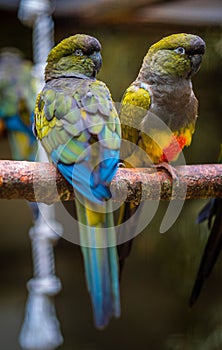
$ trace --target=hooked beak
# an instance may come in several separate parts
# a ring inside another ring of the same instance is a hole
[[[199,69],[202,61],[202,54],[194,54],[196,55],[192,55],[190,58],[191,62],[191,75],[195,74]]]
[[[191,70],[190,74],[191,76],[196,73],[199,69],[202,61],[202,58],[204,54],[206,49],[206,45],[204,41],[198,36],[197,35],[192,43],[193,48],[189,54],[189,56],[191,63]]]
[[[93,54],[90,55],[90,57],[92,60],[94,64],[94,74],[96,75],[100,70],[102,63],[102,57],[100,52],[96,51],[94,51]]]

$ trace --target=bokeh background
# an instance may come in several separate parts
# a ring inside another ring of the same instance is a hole
[[[132,252],[126,264],[121,281],[122,315],[120,319],[112,321],[106,330],[98,331],[93,328],[91,306],[86,290],[81,254],[78,247],[60,238],[56,248],[56,274],[62,280],[63,289],[56,298],[57,312],[65,341],[60,349],[67,350],[109,350],[113,349],[192,350],[207,349],[214,350],[222,348],[222,256],[219,260],[196,305],[190,310],[188,303],[189,296],[208,233],[206,224],[198,226],[195,222],[198,211],[207,202],[204,200],[189,200],[185,204],[179,218],[168,232],[162,235],[158,231],[168,203],[161,203],[158,211],[151,223],[135,240]],[[206,41],[207,49],[200,71],[193,80],[195,93],[199,100],[199,118],[191,147],[184,152],[187,164],[216,163],[222,135],[221,115],[222,105],[222,1],[208,0],[155,1],[141,0],[132,2],[125,0],[58,0],[55,4],[54,20],[55,24],[55,42],[75,33],[85,33],[96,36],[102,43],[103,65],[99,78],[109,86],[115,101],[120,101],[123,91],[135,78],[144,56],[149,46],[162,37],[173,33],[186,32],[198,34]],[[32,222],[30,212],[26,202],[19,200],[0,200],[0,348],[4,350],[20,350],[17,340],[24,315],[24,307],[27,296],[26,283],[32,276],[31,250],[28,232]],[[17,15],[19,1],[14,0],[0,1],[0,47],[13,46],[22,50],[27,58],[32,59],[32,31],[18,20]],[[10,151],[7,139],[0,139],[0,159],[10,159]],[[58,219],[61,223],[64,219],[58,214]]]

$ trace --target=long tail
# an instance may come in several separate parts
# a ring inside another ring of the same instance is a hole
[[[135,212],[137,209],[137,205],[130,203],[125,203],[121,206],[118,219],[118,226],[119,224],[118,233],[118,238],[122,241],[124,241],[124,243],[119,244],[117,248],[119,261],[119,267],[120,273],[119,271],[120,279],[122,274],[122,273],[125,262],[125,260],[130,254],[132,247],[133,243],[133,239],[126,236],[127,235],[131,232],[134,232],[134,227],[131,222],[129,227],[127,222]],[[137,224],[135,219],[134,222],[135,228]],[[124,226],[120,225],[124,224]]]
[[[119,274],[117,250],[116,249],[115,232],[112,212],[108,212],[110,204],[107,203],[102,206],[93,204],[93,211],[90,207],[90,203],[81,198],[81,203],[77,198],[76,201],[77,214],[79,222],[81,250],[83,255],[85,270],[87,286],[91,299],[93,309],[95,325],[98,328],[104,328],[108,323],[112,316],[116,317],[120,317],[120,304],[119,281]],[[105,208],[107,212],[102,212]]]
[[[199,216],[198,221],[200,222],[207,219],[211,222],[213,215],[215,217],[211,231],[201,260],[199,268],[193,288],[191,294],[189,303],[191,307],[194,304],[198,297],[205,281],[209,276],[212,271],[215,264],[222,248],[222,199],[213,199],[214,203],[212,207],[212,205],[208,205],[204,207]],[[207,207],[209,211],[207,215]]]

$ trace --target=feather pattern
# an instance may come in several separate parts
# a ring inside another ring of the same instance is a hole
[[[184,147],[190,145],[197,118],[198,106],[198,102],[192,89],[191,77],[198,71],[205,48],[205,43],[200,37],[191,34],[182,33],[171,35],[160,40],[151,46],[145,56],[141,67],[137,77],[126,90],[121,101],[120,114],[120,118],[122,126],[122,139],[128,142],[122,142],[121,153],[121,159],[127,167],[143,167],[152,166],[163,167],[168,170],[171,175],[175,175],[175,171],[169,163],[176,160]],[[120,211],[119,224],[128,220],[138,209],[138,204],[142,209],[143,203],[125,203]],[[132,242],[128,242],[119,248],[119,258],[122,266],[124,261],[131,249]],[[129,228],[133,238],[135,227]],[[125,231],[127,226],[126,225],[120,230]],[[119,235],[124,237],[124,232],[120,232]]]
[[[32,131],[33,112],[35,104],[36,94],[36,81],[32,75],[32,65],[30,61],[24,59],[21,52],[14,48],[6,48],[1,50],[0,57],[0,118],[4,123],[6,130],[7,128],[11,148],[12,158],[18,160],[34,160],[36,149],[36,141]]]
[[[44,88],[37,101],[35,113],[35,126],[37,135],[53,161],[63,175],[74,187],[79,192],[91,201],[99,201],[110,198],[110,192],[107,186],[115,174],[119,160],[120,136],[120,128],[119,121],[108,90],[103,82],[77,79],[73,78],[63,78],[49,81]],[[55,101],[48,98],[49,95],[54,96]],[[88,94],[87,99],[84,97]],[[96,105],[94,101],[98,101]]]
[[[103,82],[96,80],[95,75],[101,65],[100,51],[100,45],[96,39],[85,35],[78,34],[72,37],[65,39],[52,50],[48,57],[48,63],[46,67],[46,84],[36,101],[35,116],[35,132],[47,152],[49,157],[61,173],[74,188],[76,209],[79,226],[80,243],[84,262],[87,288],[91,297],[96,328],[104,328],[112,316],[118,317],[120,313],[119,272],[116,244],[116,234],[113,221],[112,206],[110,202],[111,194],[109,186],[118,168],[120,143],[120,124],[116,110],[109,91]]]
[[[36,80],[32,74],[32,65],[30,61],[24,59],[21,52],[17,49],[13,48],[6,48],[1,50],[0,55],[0,120],[7,132],[11,153],[12,160],[23,160],[34,161],[36,156],[36,150],[37,146],[36,139],[32,131],[33,114],[36,96]],[[38,216],[38,207],[37,203],[28,203],[35,220]]]

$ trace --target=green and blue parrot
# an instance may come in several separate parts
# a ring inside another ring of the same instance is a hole
[[[208,219],[208,227],[210,231],[209,237],[206,244],[200,263],[193,288],[191,293],[190,300],[190,307],[194,304],[198,298],[203,286],[205,281],[210,275],[218,258],[222,248],[222,198],[216,198],[209,201],[200,212],[197,219],[197,223],[201,223]],[[222,143],[220,147],[220,152],[218,162],[222,164]]]
[[[1,50],[0,55],[0,119],[8,133],[12,157],[15,160],[28,160],[32,161],[35,159],[36,149],[36,140],[32,130],[33,115],[36,98],[36,80],[32,74],[32,65],[30,61],[24,59],[21,52],[15,48],[6,48]]]
[[[35,112],[35,133],[45,149],[50,159],[64,177],[74,187],[76,210],[79,226],[80,243],[84,262],[87,285],[91,298],[96,328],[104,328],[112,316],[119,317],[120,312],[119,271],[116,244],[116,234],[113,221],[112,206],[110,202],[111,194],[109,186],[118,168],[120,143],[121,138],[120,124],[116,110],[109,91],[104,83],[96,79],[96,75],[99,71],[102,63],[101,52],[101,46],[98,40],[88,35],[77,34],[63,40],[49,52],[45,72],[45,85],[37,98]]]
[[[35,159],[37,148],[37,142],[32,130],[32,126],[36,97],[36,80],[32,74],[32,69],[33,67],[31,62],[23,58],[21,51],[16,48],[6,48],[1,50],[0,55],[0,122],[2,129],[2,135],[6,132],[8,137],[12,160],[23,160],[34,161]],[[34,203],[28,202],[31,211],[35,221],[38,217],[39,212],[37,203],[33,202]]]
[[[180,33],[165,37],[151,46],[145,56],[137,77],[126,90],[121,101],[120,118],[122,129],[122,139],[126,141],[123,145],[121,152],[121,158],[127,167],[145,167],[149,166],[164,167],[171,174],[173,178],[178,178],[175,170],[169,163],[175,161],[185,146],[189,146],[191,142],[194,131],[198,113],[198,102],[193,92],[191,79],[195,73],[199,70],[203,55],[205,51],[205,43],[199,36],[185,33]],[[142,209],[143,202],[139,203],[127,203],[122,206],[119,218],[119,224],[127,220],[135,213],[139,205]],[[124,244],[119,246],[119,254],[126,258],[130,251],[132,242],[130,240]],[[134,229],[131,226],[132,235]],[[138,223],[134,222],[135,227]]]

